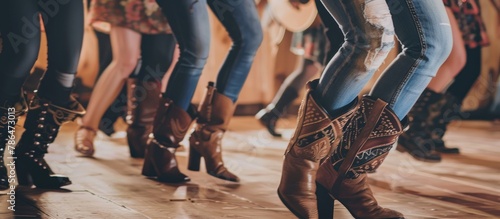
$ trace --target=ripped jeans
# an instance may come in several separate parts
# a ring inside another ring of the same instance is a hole
[[[323,3],[341,27],[345,37],[345,42],[337,53],[330,61],[325,69],[315,93],[315,95],[326,110],[332,114],[337,110],[350,103],[359,93],[380,66],[394,45],[394,33],[402,45],[402,51],[382,74],[369,95],[387,102],[401,120],[407,114],[427,85],[451,52],[452,44],[452,36],[450,24],[442,1],[430,0],[322,0]]]

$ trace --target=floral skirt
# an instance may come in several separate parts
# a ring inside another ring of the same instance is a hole
[[[478,46],[488,46],[490,42],[486,32],[486,29],[483,20],[481,16],[481,9],[478,0],[443,0],[445,6],[452,10],[460,28],[464,41],[465,45],[470,48],[474,48]]]
[[[109,31],[110,26],[118,26],[127,28],[143,34],[152,34],[171,33],[171,30],[166,18],[162,13],[161,9],[157,4],[155,0],[92,0],[90,10],[91,24],[97,29],[104,32]]]

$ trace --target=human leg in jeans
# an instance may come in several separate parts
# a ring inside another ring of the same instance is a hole
[[[169,80],[166,90],[162,97],[153,130],[154,139],[148,148],[143,170],[143,175],[157,177],[158,180],[166,182],[183,182],[190,179],[179,171],[175,159],[175,149],[185,136],[189,127],[194,120],[196,113],[190,103],[208,55],[210,39],[210,33],[206,0],[157,0],[169,21],[180,48],[180,57]],[[242,1],[208,1],[209,6],[227,30],[233,42],[231,49],[218,75],[216,84],[209,84],[206,95],[199,108],[197,126],[190,139],[190,156],[189,169],[198,171],[201,155],[205,158],[208,173],[216,177],[232,181],[239,181],[237,177],[226,169],[223,164],[220,147],[220,141],[235,108],[235,103],[252,64],[256,51],[262,41],[262,34],[254,1],[249,0]]]
[[[15,149],[17,178],[19,185],[28,186],[34,185],[38,188],[59,188],[72,183],[68,177],[54,173],[44,158],[50,144],[54,142],[58,134],[60,126],[64,123],[74,120],[78,116],[82,116],[85,112],[82,106],[70,95],[72,90],[79,59],[83,38],[83,1],[67,1],[59,3],[57,8],[51,16],[41,16],[44,23],[47,37],[48,63],[47,70],[40,84],[38,91],[30,102],[29,109],[24,125],[25,130]],[[33,24],[24,23],[30,27],[23,28],[23,34],[33,34],[21,42],[39,41],[39,28],[38,23],[39,14],[44,11],[43,7],[46,2],[38,1],[10,1],[13,7],[6,8],[11,14],[22,13],[22,22],[36,22]],[[25,65],[21,68],[31,68],[37,53],[23,61]],[[28,43],[29,51],[38,51],[38,46]],[[37,11],[32,11],[34,4],[38,7]],[[17,87],[17,91],[21,90],[21,86]]]
[[[205,96],[199,107],[199,113],[196,127],[190,137],[190,149],[188,169],[198,171],[200,166],[200,158],[204,157],[206,167],[208,174],[221,179],[238,182],[239,178],[234,174],[227,170],[223,163],[221,149],[221,141],[236,107],[235,103],[247,77],[257,51],[262,41],[263,35],[256,7],[254,1],[250,0],[232,1],[234,0],[207,0],[210,7],[218,19],[223,25],[231,38],[233,43],[227,56],[219,71],[215,85],[209,84],[206,91]]]
[[[153,133],[154,137],[147,147],[142,174],[148,177],[154,177],[158,180],[164,182],[172,182],[176,183],[190,181],[189,177],[181,173],[178,167],[175,155],[176,150],[179,146],[179,144],[184,138],[190,126],[195,119],[197,114],[196,110],[191,104],[191,99],[194,94],[199,78],[208,58],[210,38],[210,30],[206,0],[158,0],[157,2],[169,22],[180,49],[180,56],[172,72],[165,91],[160,99],[159,106],[153,124]]]
[[[422,161],[431,162],[437,162],[441,161],[440,153],[454,154],[459,153],[459,149],[446,147],[443,137],[447,129],[447,125],[453,120],[470,116],[460,111],[462,101],[465,97],[480,74],[481,64],[481,47],[489,45],[489,40],[487,36],[485,27],[481,18],[479,1],[475,0],[467,1],[462,4],[458,4],[457,1],[442,0],[446,8],[452,29],[453,35],[453,48],[451,54],[441,66],[436,76],[429,84],[412,109],[409,115],[412,119],[409,130],[402,135],[398,141],[398,150],[407,152],[415,158]],[[477,8],[478,10],[468,11],[468,8]]]
[[[375,171],[387,154],[397,138],[403,131],[402,120],[450,52],[451,46],[451,31],[444,7],[441,2],[430,0],[405,0],[369,1],[323,0],[324,4],[343,29],[346,41],[339,51],[330,62],[320,80],[309,83],[309,93],[303,103],[296,132],[286,152],[281,183],[278,192],[282,200],[290,210],[300,217],[319,217],[330,217],[333,212],[333,197],[343,203],[355,218],[403,218],[402,213],[383,208],[378,205],[366,181],[366,173]],[[375,70],[379,67],[392,46],[394,31],[403,46],[403,50],[380,77],[369,95],[362,98],[359,104],[355,102],[358,94]],[[314,178],[319,186],[316,192]]]

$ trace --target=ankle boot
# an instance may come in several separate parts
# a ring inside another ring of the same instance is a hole
[[[435,126],[433,131],[431,132],[431,136],[433,143],[435,147],[435,151],[442,153],[451,154],[460,154],[459,148],[452,148],[446,147],[445,142],[442,140],[445,134],[448,126],[450,122],[456,119],[460,119],[462,117],[461,112],[461,105],[458,101],[457,98],[450,94],[445,94],[441,96],[440,104],[442,105],[434,107],[431,107],[431,109],[435,109],[437,113],[433,116],[435,117],[429,118]]]
[[[230,118],[232,117],[236,106],[231,99],[217,92],[212,81],[207,87],[206,93],[199,107],[199,114],[196,126],[190,137],[190,148],[188,169],[194,171],[199,171],[201,158],[204,157],[207,173],[215,177],[229,181],[238,182],[239,178],[228,170],[224,165],[222,154],[221,141],[229,123]]]
[[[15,146],[12,141],[9,142],[10,138],[15,135],[16,129],[16,125],[18,121],[19,116],[23,115],[27,110],[27,105],[23,98],[18,103],[11,105],[0,106],[0,190],[4,190],[9,188],[9,181],[8,172],[4,162],[4,155],[5,151],[11,151]]]
[[[292,87],[288,86],[283,92],[280,96],[274,97],[279,100],[275,101],[273,100],[274,103],[269,104],[267,107],[261,110],[256,114],[255,118],[258,119],[261,124],[266,127],[267,131],[274,137],[281,137],[283,134],[276,132],[276,124],[279,118],[281,118],[290,104],[292,104],[294,100],[298,97],[298,92]]]
[[[416,159],[427,162],[441,162],[441,157],[439,153],[435,152],[436,147],[433,140],[432,135],[436,127],[433,120],[438,116],[442,106],[442,95],[434,92],[426,88],[410,111],[409,116],[411,120],[409,129],[399,137],[398,142],[397,150],[401,152],[407,152]]]
[[[142,175],[149,177],[156,177],[158,181],[172,183],[178,183],[190,181],[190,178],[180,172],[175,155],[175,151],[179,147],[179,143],[183,140],[189,128],[196,117],[196,110],[191,106],[188,112],[179,107],[171,100],[167,98],[161,98],[156,116],[153,125],[153,133],[154,137],[147,146],[144,163],[142,171]]]
[[[66,107],[57,106],[45,99],[40,99],[36,94],[29,106],[29,111],[24,126],[25,130],[15,150],[17,158],[16,163],[16,167],[18,179],[20,185],[29,186],[33,184],[38,188],[59,188],[63,186],[72,184],[68,177],[61,175],[55,175],[44,159],[44,156],[50,143],[54,141],[57,136],[59,129],[62,124],[74,120],[76,117],[85,115],[85,109],[72,97],[70,105]]]
[[[350,104],[339,111],[340,113],[336,116],[329,115],[313,97],[313,93],[318,83],[318,79],[308,83],[308,91],[302,102],[299,110],[297,127],[285,153],[285,157],[283,165],[281,180],[278,190],[278,195],[286,207],[299,218],[317,218],[318,215],[315,191],[316,191],[316,173],[322,160],[328,156],[331,152],[332,148],[338,144],[343,134],[342,130],[345,124],[358,108],[357,99]]]
[[[361,102],[360,107],[349,121],[344,128],[344,133],[339,145],[328,159],[322,163],[318,171],[316,179],[318,186],[317,193],[319,214],[319,218],[333,218],[333,203],[335,199],[339,200],[349,211],[356,218],[370,219],[389,218],[403,218],[402,214],[394,210],[383,208],[378,205],[368,184],[367,179],[367,173],[374,172],[380,166],[399,136],[403,131],[403,127],[398,118],[391,109],[387,108],[387,103],[379,99],[375,101],[369,97],[364,97]]]
[[[146,81],[142,82],[138,82],[137,79],[128,79],[127,83],[128,107],[126,120],[129,125],[127,129],[127,138],[131,157],[138,158],[143,158],[145,153],[145,149],[153,129],[153,123],[160,100],[160,96],[161,82],[157,81],[150,82]]]

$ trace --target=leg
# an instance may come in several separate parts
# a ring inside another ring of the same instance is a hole
[[[9,140],[9,133],[15,125],[11,122],[17,123],[19,116],[26,111],[27,107],[22,100],[21,88],[29,73],[37,57],[39,48],[40,29],[38,25],[38,19],[30,20],[32,18],[37,18],[38,13],[36,2],[30,1],[4,1],[0,3],[0,30],[3,40],[3,50],[0,54],[0,77],[2,80],[0,83],[0,179],[0,190],[9,189],[7,169],[4,163],[4,152]],[[15,146],[10,144],[8,146]]]
[[[153,132],[154,138],[147,147],[142,174],[149,177],[156,177],[159,181],[168,182],[185,182],[191,180],[185,175],[179,171],[175,155],[176,149],[184,138],[190,126],[195,118],[195,111],[190,103],[203,68],[206,62],[208,56],[210,39],[210,32],[208,18],[208,12],[206,8],[206,0],[156,0],[168,19],[180,48],[180,57],[174,69],[170,78],[165,92],[160,100],[159,106],[153,124]]]
[[[124,86],[125,80],[135,68],[140,54],[140,46],[141,34],[126,28],[113,26],[110,33],[113,52],[113,60],[104,72],[97,82],[92,93],[87,109],[87,113],[82,120],[82,126],[75,135],[75,149],[85,156],[92,156],[94,152],[93,144],[92,142],[102,116],[106,110],[115,99],[123,86]]]
[[[413,118],[409,129],[401,135],[398,141],[398,151],[407,152],[418,160],[429,162],[437,162],[441,161],[441,155],[435,151],[449,153],[459,153],[458,148],[446,148],[441,138],[444,134],[444,130],[446,125],[443,119],[443,113],[446,102],[450,102],[452,98],[449,97],[443,93],[455,76],[458,74],[465,64],[466,60],[466,53],[461,31],[453,13],[450,8],[446,8],[452,31],[453,39],[453,45],[452,52],[439,69],[436,76],[431,81],[410,111],[409,116]]]
[[[0,12],[0,30],[3,40],[3,50],[0,54],[0,77],[2,80],[0,83],[0,106],[12,105],[20,100],[21,96],[21,88],[37,58],[40,45],[40,34],[38,6],[35,1],[27,0],[22,0],[18,1],[5,1],[1,3]]]
[[[83,39],[83,27],[84,23],[83,16],[83,1],[72,0],[62,3],[55,2],[57,5],[53,11],[47,11],[44,4],[49,4],[39,0],[40,10],[46,12],[42,17],[44,22],[47,36],[48,54],[48,66],[45,74],[38,89],[40,97],[47,99],[59,106],[65,106],[70,103],[70,95],[73,87],[73,83],[78,65]]]
[[[378,205],[367,183],[367,174],[376,171],[388,154],[396,140],[402,133],[407,120],[400,121],[406,114],[437,70],[449,54],[451,49],[451,30],[443,3],[439,1],[429,0],[405,0],[403,4],[398,0],[387,0],[393,19],[396,33],[403,46],[403,51],[383,74],[375,86],[371,96],[363,97],[359,109],[344,127],[344,132],[339,144],[327,161],[323,162],[318,172],[316,181],[336,199],[346,206],[355,218],[403,218],[402,214],[393,210],[384,208]]]
[[[464,67],[466,63],[467,59],[467,55],[465,49],[464,42],[462,37],[462,33],[458,24],[450,8],[446,8],[447,14],[450,21],[451,28],[453,37],[453,45],[452,50],[449,56],[439,69],[435,77],[431,81],[427,87],[428,89],[433,91],[437,93],[442,93],[448,87],[455,77]]]
[[[358,112],[357,95],[373,72],[380,66],[393,44],[393,32],[392,23],[388,7],[384,0],[367,1],[363,0],[326,0],[322,2],[342,28],[346,40],[340,49],[327,66],[320,80],[309,83],[308,92],[301,106],[297,128],[286,151],[281,180],[278,190],[278,194],[283,203],[299,218],[332,218],[332,216],[323,216],[327,212],[322,210],[318,216],[316,193],[316,174],[321,163],[340,142],[346,122]],[[332,214],[333,203],[322,200],[323,204]],[[330,191],[331,187],[324,186]]]
[[[206,0],[156,0],[167,18],[179,45],[180,51],[180,57],[171,75],[165,92],[163,96],[170,99],[184,110],[188,110],[203,68],[205,66],[209,51],[210,39],[210,28],[208,14],[206,7]]]
[[[228,97],[235,103],[250,70],[255,55],[262,41],[263,35],[256,7],[254,1],[250,0],[233,1],[229,0],[207,0],[211,9],[228,32],[233,42],[233,44],[219,72],[216,83],[216,87],[218,92]]]
[[[467,61],[464,68],[460,71],[446,93],[441,99],[441,107],[438,115],[432,119],[432,123],[434,126],[431,131],[432,140],[436,151],[443,153],[459,153],[458,148],[447,148],[443,139],[447,129],[447,125],[454,120],[469,117],[470,115],[461,111],[461,108],[463,101],[481,73],[481,46],[474,48],[466,48]]]
[[[336,21],[331,15],[320,0],[315,0],[317,9],[318,10],[318,14],[322,22],[325,29],[325,34],[328,39],[329,43],[328,47],[326,49],[327,54],[324,60],[319,60],[322,65],[326,65],[326,62],[330,61],[333,57],[338,51],[344,43],[344,35],[342,31]]]
[[[359,93],[363,87],[382,63],[385,58],[392,47],[394,42],[394,32],[390,13],[386,3],[382,0],[369,1],[361,0],[352,1],[336,0],[323,1],[323,3],[340,25],[345,36],[345,41],[339,51],[328,64],[323,73],[316,91],[315,92],[321,103],[330,114],[335,114],[335,111],[345,106],[353,100]]]
[[[188,170],[199,170],[201,156],[203,156],[205,161],[207,172],[211,175],[223,179],[236,182],[240,179],[225,168],[222,158],[221,145],[221,140],[236,107],[235,103],[248,74],[257,50],[262,40],[262,32],[255,4],[253,0],[243,0],[238,2],[230,0],[208,0],[207,2],[212,10],[225,27],[233,41],[233,44],[226,59],[219,72],[217,79],[216,87],[214,87],[212,82],[208,84],[205,97],[199,107],[199,113],[196,127],[192,133],[190,139],[190,153]]]
[[[164,75],[170,66],[176,45],[176,41],[172,34],[156,34],[154,35],[143,35],[141,45],[142,61],[138,75],[133,78],[129,78],[127,82],[128,93],[128,107],[126,120],[129,125],[127,129],[127,138],[131,156],[134,157],[144,157],[145,149],[153,128],[153,123],[159,103],[159,98],[161,91],[161,81]]]
[[[318,73],[320,64],[309,59],[301,57],[301,62],[296,70],[289,75],[285,80],[276,94],[272,101],[268,106],[257,113],[256,118],[266,127],[270,134],[276,137],[281,137],[281,134],[275,131],[275,126],[278,119],[283,116],[287,107],[299,96],[299,92],[307,82],[311,79]]]
[[[86,110],[74,99],[70,95],[74,77],[80,53],[83,35],[83,1],[71,1],[64,3],[37,1],[45,23],[48,45],[48,70],[42,81],[38,92],[31,102],[30,109],[24,124],[25,130],[15,150],[17,157],[16,167],[19,184],[29,186],[33,184],[40,188],[58,188],[72,183],[68,177],[54,173],[44,159],[49,144],[53,143],[58,134],[61,125],[83,115]]]
[[[449,55],[452,48],[452,33],[449,20],[442,2],[430,0],[405,0],[406,3],[401,4],[401,2],[396,0],[387,0],[389,6],[393,17],[396,34],[402,45],[403,51],[398,56],[383,73],[375,85],[371,92],[371,96],[379,98],[390,104],[389,107],[393,109],[400,119],[404,118],[430,81],[436,74],[439,68]]]
[[[447,90],[446,92],[456,97],[459,104],[461,105],[466,96],[473,86],[477,79],[480,75],[481,71],[481,58],[482,54],[481,51],[482,47],[470,48],[466,47],[466,59],[467,61],[464,67],[458,74],[454,79],[454,81]]]

